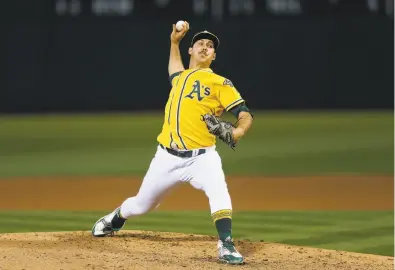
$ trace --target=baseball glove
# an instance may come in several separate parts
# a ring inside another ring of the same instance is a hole
[[[233,135],[233,131],[232,131],[235,127],[232,123],[222,120],[214,115],[210,114],[206,114],[202,116],[203,120],[206,124],[209,132],[214,135],[220,139],[230,147],[234,150],[236,143],[234,140]]]

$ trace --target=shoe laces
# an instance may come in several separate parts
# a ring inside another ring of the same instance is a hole
[[[234,244],[233,240],[229,239],[225,239],[227,240],[223,241],[223,247],[230,251],[231,253],[236,252],[237,252]]]

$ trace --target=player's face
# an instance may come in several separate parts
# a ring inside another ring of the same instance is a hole
[[[206,39],[202,39],[195,42],[192,48],[189,48],[189,53],[191,56],[196,62],[212,64],[210,63],[215,59],[216,53],[215,54],[214,43],[210,40]]]

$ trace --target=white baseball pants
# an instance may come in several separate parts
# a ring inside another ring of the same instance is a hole
[[[158,146],[157,151],[144,178],[138,193],[136,196],[126,199],[121,206],[120,212],[123,217],[127,218],[144,214],[157,207],[168,191],[169,191],[178,184],[188,182],[195,188],[204,191],[209,200],[211,214],[224,209],[232,209],[231,199],[228,190],[222,166],[221,158],[215,148],[215,146],[206,148],[206,153],[188,158],[182,158],[175,156]],[[197,154],[197,149],[193,151]]]

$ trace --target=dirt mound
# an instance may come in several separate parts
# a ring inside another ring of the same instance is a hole
[[[228,266],[218,263],[216,257],[216,238],[210,236],[190,235],[175,233],[166,233],[139,231],[124,231],[113,237],[99,238],[93,238],[89,232],[28,233],[6,234],[0,234],[0,269],[64,269],[195,269],[217,269],[234,268],[234,266]],[[310,269],[353,269],[368,270],[393,269],[393,257],[345,252],[260,242],[236,241],[238,249],[246,257],[246,264],[236,268],[249,269],[279,269],[283,270]]]

